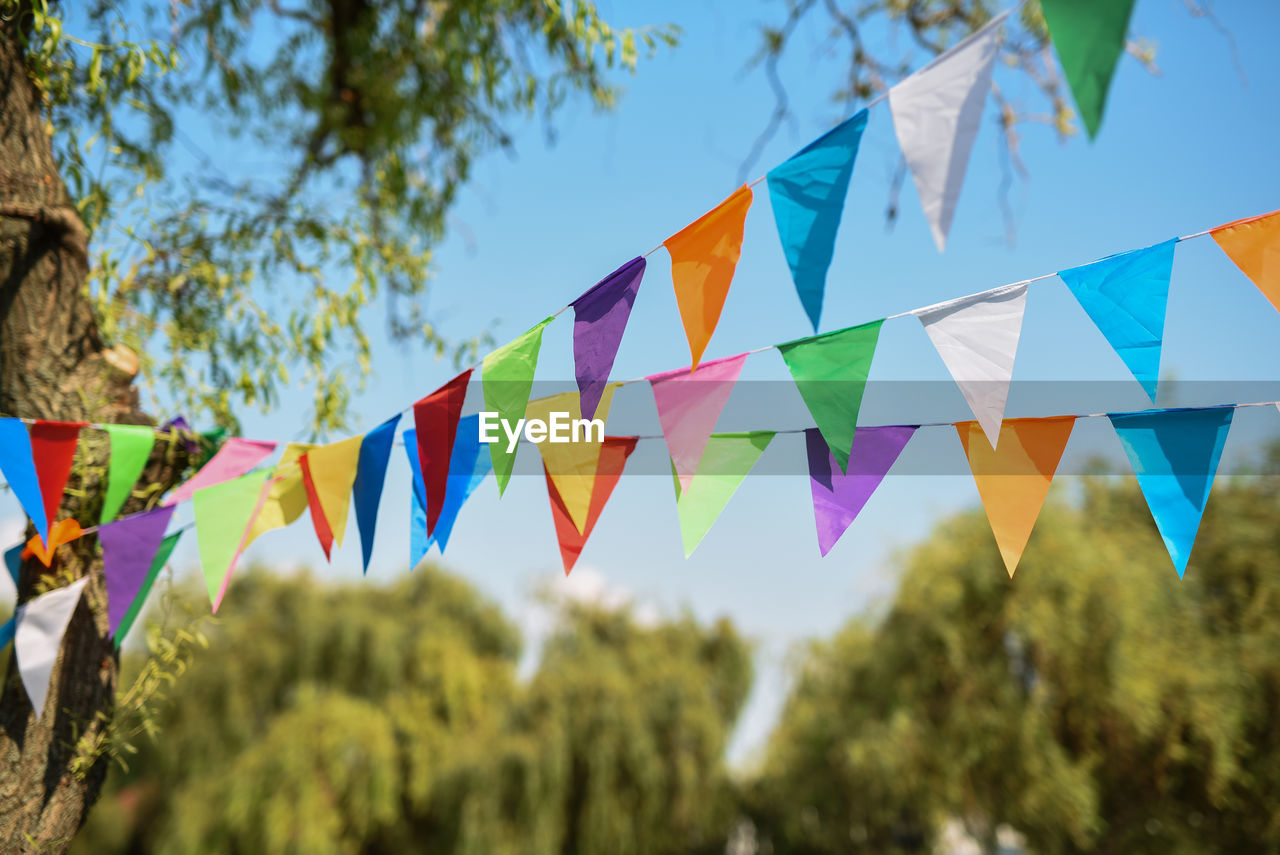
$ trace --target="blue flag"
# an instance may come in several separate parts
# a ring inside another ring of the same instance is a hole
[[[364,573],[368,570],[374,541],[378,512],[395,431],[401,415],[396,414],[366,434],[360,446],[357,467],[357,472],[353,485],[353,497],[358,528],[360,534]]]
[[[410,528],[410,569],[415,568],[426,555],[430,542],[427,532],[426,517],[426,490],[417,449],[416,430],[404,431],[403,439],[412,474],[412,498]]]
[[[475,414],[460,419],[451,455],[446,493],[435,531],[428,537],[426,530],[426,504],[425,487],[416,450],[416,430],[408,430],[403,434],[413,476],[413,496],[410,535],[411,566],[416,566],[426,554],[431,544],[436,543],[442,554],[462,506],[491,470],[491,459],[487,451],[481,453],[478,429],[479,415]]]
[[[0,649],[2,649],[10,643],[14,638],[16,627],[16,616],[11,618],[0,627]]]
[[[1144,389],[1151,400],[1155,402],[1167,302],[1174,255],[1175,238],[1156,245],[1111,256],[1084,266],[1060,271],[1059,275]]]
[[[18,586],[22,563],[22,559],[21,555],[26,543],[20,543],[15,546],[5,551],[3,557],[6,567],[14,582],[15,588]]]
[[[42,493],[35,468],[29,433],[26,425],[17,418],[0,418],[0,469],[21,506],[34,523],[44,543],[48,544],[48,521]]]
[[[816,332],[819,325],[827,271],[831,261],[837,232],[860,140],[867,123],[867,111],[863,110],[811,143],[767,174],[767,182],[776,225],[800,300]]]
[[[1234,406],[1192,410],[1180,409],[1156,410],[1130,414],[1113,414],[1109,416],[1130,461],[1146,501],[1180,578],[1184,573],[1219,463],[1234,412]]]

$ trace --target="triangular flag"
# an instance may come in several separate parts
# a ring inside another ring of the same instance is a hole
[[[586,525],[603,436],[603,432],[589,429],[570,442],[554,443],[545,440],[537,445],[546,471],[553,480],[577,531],[582,532]],[[528,419],[538,418],[550,425],[552,413],[566,413],[570,423],[581,418],[579,406],[579,394],[575,391],[542,398],[529,402]],[[602,422],[606,421],[614,392],[619,384],[610,384],[604,389],[594,418]]]
[[[717,325],[740,255],[747,213],[752,201],[752,192],[745,184],[715,208],[663,243],[672,258],[672,277],[678,305],[691,353],[691,367],[696,368]]]
[[[592,490],[591,500],[584,531],[578,533],[549,473],[544,470],[555,530],[566,576],[570,573],[622,474],[627,460],[637,444],[637,437],[606,437],[601,447],[598,467]]]
[[[446,491],[449,471],[449,461],[472,369],[467,369],[434,392],[415,403],[413,407],[419,459],[425,487],[427,533],[433,531],[442,509]]]
[[[41,538],[47,541],[49,530],[49,523],[38,477],[36,473],[28,428],[23,422],[16,418],[0,418],[0,469],[26,514],[31,518]]]
[[[1045,418],[1011,419],[1003,423],[998,450],[988,440],[984,429],[976,422],[960,422],[955,425],[1008,575],[1012,578],[1044,502],[1075,423],[1075,416]]]
[[[775,222],[800,300],[816,332],[819,325],[827,273],[832,257],[838,228],[861,137],[867,123],[867,113],[864,109],[811,143],[767,174],[767,181]]]
[[[322,519],[326,525],[317,525],[316,529],[327,559],[331,558],[331,547],[334,542],[341,548],[347,524],[352,493],[358,467],[362,436],[355,437],[310,449],[299,459],[313,522]]]
[[[308,507],[308,499],[301,466],[299,460],[303,454],[317,446],[315,444],[291,442],[286,444],[280,460],[273,471],[245,537],[243,549],[247,549],[252,542],[266,532],[282,528],[295,522]]]
[[[426,529],[426,494],[416,442],[416,430],[411,429],[404,432],[403,437],[411,471],[410,555],[410,569],[415,569],[426,555],[430,545],[430,538]]]
[[[47,521],[51,527],[56,519],[66,483],[70,474],[81,429],[86,425],[81,422],[62,422],[37,420],[30,427],[30,440],[34,464],[39,481]]]
[[[127,499],[146,465],[155,442],[155,431],[153,427],[142,425],[110,425],[102,425],[108,435],[110,444],[107,485],[99,523],[106,523],[114,519]]]
[[[1007,15],[1007,11],[889,90],[888,98],[896,135],[907,164],[911,171],[938,250],[944,250],[972,148],[980,126],[984,106],[990,87],[993,65],[999,43],[999,29]]]
[[[5,565],[14,584],[15,590],[18,588],[23,560],[23,554],[26,548],[26,543],[19,543],[4,552],[3,558]]]
[[[993,446],[998,444],[1026,303],[1027,283],[1021,283],[982,294],[970,296],[914,311]]]
[[[182,528],[163,538],[153,558],[145,578],[133,601],[122,618],[114,634],[114,642],[117,649],[121,647],[131,628],[135,623],[160,572],[164,567],[173,551],[182,533]]]
[[[815,429],[805,430],[805,436],[816,528],[821,555],[826,556],[860,512],[892,466],[915,431],[915,426],[876,426],[856,429],[849,460],[848,473],[842,474],[821,433]]]
[[[218,610],[235,564],[244,548],[248,528],[254,514],[260,507],[260,501],[269,476],[267,471],[251,473],[198,490],[193,497],[193,503],[198,549],[204,577],[214,613]]]
[[[645,257],[637,257],[626,263],[572,302],[575,314],[573,333],[573,346],[576,379],[580,394],[583,417],[592,418],[609,376],[646,268]]]
[[[1276,309],[1280,311],[1280,211],[1265,215],[1241,220],[1221,226],[1211,231],[1212,236],[1219,246],[1268,299]]]
[[[777,345],[805,403],[832,452],[841,471],[846,471],[861,402],[883,319],[866,324]]]
[[[1130,461],[1152,515],[1180,578],[1184,574],[1234,414],[1233,406],[1192,410],[1158,410],[1128,414],[1113,414],[1109,416]]]
[[[142,588],[174,512],[174,505],[162,506],[101,526],[98,531],[103,553],[103,571],[107,590],[109,623],[112,634],[117,635],[118,629]]]
[[[176,504],[191,498],[197,490],[209,487],[243,475],[272,453],[277,445],[274,441],[261,441],[234,437],[226,440],[211,459],[190,479],[182,484],[165,500],[163,504]]]
[[[51,567],[53,555],[60,546],[75,540],[83,535],[83,531],[78,521],[72,518],[65,518],[54,524],[50,530],[48,546],[44,544],[38,536],[32,537],[27,544],[27,550],[33,555],[46,567]],[[29,552],[23,551],[22,557],[26,558]]]
[[[1090,264],[1059,272],[1059,275],[1153,401],[1156,397],[1167,301],[1177,238],[1156,245],[1111,256]]]
[[[0,625],[0,650],[7,646],[13,640],[16,629],[16,616],[12,616],[2,625]]]
[[[402,415],[396,414],[366,434],[361,445],[356,476],[352,491],[362,550],[363,571],[367,574],[374,542],[378,511],[396,428]]]
[[[1110,84],[1120,55],[1123,51],[1134,0],[1041,0],[1041,7],[1050,36],[1090,139],[1094,138],[1100,125]]]
[[[689,557],[698,546],[774,436],[772,430],[736,433],[714,434],[709,439],[697,473],[686,488],[678,489],[677,510],[685,556]]]
[[[15,654],[20,675],[37,719],[42,716],[53,670],[57,660],[62,641],[88,579],[84,577],[66,586],[47,592],[18,607],[15,617]]]
[[[430,541],[436,544],[442,555],[462,506],[491,470],[490,456],[482,452],[479,436],[479,417],[477,413],[461,418],[451,457],[449,479],[443,508],[436,526],[430,537]]]
[[[513,425],[524,418],[530,396],[544,330],[553,318],[549,317],[509,343],[485,356],[482,363],[482,384],[486,410],[498,413],[499,418]],[[500,497],[504,492],[513,470],[517,448],[513,448],[508,452],[508,442],[501,439],[488,445]]]
[[[695,374],[683,368],[646,377],[651,386],[664,437],[682,487],[686,486],[693,476],[702,457],[706,444],[740,374],[748,354],[744,353],[702,364]]]

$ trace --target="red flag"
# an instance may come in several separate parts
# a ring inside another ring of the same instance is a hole
[[[299,457],[298,462],[302,472],[304,488],[306,493],[310,510],[310,515],[316,534],[327,560],[331,560],[331,549],[334,538],[330,525],[322,509],[311,472],[308,454],[304,453]]]
[[[588,513],[583,531],[579,533],[555,486],[549,472],[544,468],[554,523],[566,576],[570,573],[595,525],[623,472],[627,458],[635,449],[637,437],[606,437],[601,446],[598,466],[593,484]]]
[[[81,422],[63,422],[38,420],[29,428],[34,463],[45,507],[46,519],[51,527],[56,518],[65,486],[71,470],[80,431],[86,424]]]
[[[443,506],[448,483],[449,463],[468,384],[473,369],[468,369],[434,392],[415,403],[413,407],[420,465],[426,490],[426,520],[428,536],[433,531]]]

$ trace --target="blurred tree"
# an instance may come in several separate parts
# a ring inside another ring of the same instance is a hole
[[[1280,849],[1274,799],[1280,773],[1280,730],[1275,719],[1280,677],[1274,654],[1280,635],[1280,535],[1274,526],[1277,491],[1274,477],[1217,484],[1184,582],[1174,574],[1137,487],[1091,484],[1080,507],[1046,506],[1014,581],[1007,580],[984,516],[976,511],[946,522],[908,557],[900,591],[882,620],[855,620],[832,640],[812,645],[748,800],[757,827],[776,853],[927,852],[945,819],[958,819],[987,852],[995,852],[996,830],[1005,824],[1021,832],[1037,855],[1265,852]]]

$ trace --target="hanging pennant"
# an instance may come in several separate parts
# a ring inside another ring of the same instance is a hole
[[[315,448],[317,444],[291,442],[286,444],[280,461],[273,470],[245,536],[244,550],[262,534],[290,525],[296,521],[308,507],[308,498],[299,461],[302,455]]]
[[[331,548],[334,543],[341,547],[347,525],[352,492],[356,476],[363,437],[358,436],[310,449],[299,460],[313,523],[327,561],[331,559]]]
[[[193,498],[193,505],[198,549],[204,578],[214,614],[218,610],[236,563],[245,547],[245,537],[254,513],[260,509],[269,475],[265,470],[250,473],[197,490]]]
[[[408,429],[403,435],[411,472],[410,552],[410,570],[415,569],[426,555],[430,545],[430,540],[426,526],[426,491],[417,449],[416,430]]]
[[[680,488],[677,481],[677,509],[685,556],[689,557],[698,546],[774,436],[773,431],[754,431],[737,433],[713,434],[709,440],[697,473],[686,488]]]
[[[1184,575],[1201,519],[1215,476],[1234,412],[1233,406],[1194,410],[1172,409],[1109,415],[1110,420],[1130,461],[1147,504],[1180,578]]]
[[[637,437],[606,437],[601,447],[598,467],[593,485],[590,505],[584,529],[581,533],[577,531],[549,473],[544,470],[554,526],[562,559],[565,575],[569,575],[623,472],[627,459],[634,450],[637,442]]]
[[[0,418],[0,469],[27,516],[31,519],[42,540],[48,541],[49,523],[38,477],[36,472],[28,429],[26,425],[17,418]]]
[[[462,506],[491,470],[491,458],[483,452],[479,440],[479,417],[477,413],[460,419],[458,432],[451,455],[449,479],[444,505],[438,522],[429,539],[443,554]]]
[[[1210,232],[1215,242],[1268,299],[1276,309],[1280,311],[1280,210],[1263,216],[1244,219],[1218,227]]]
[[[1082,266],[1057,273],[1153,401],[1156,397],[1165,317],[1176,238],[1146,248],[1122,253]]]
[[[51,567],[53,555],[59,547],[75,540],[83,535],[83,531],[77,520],[70,518],[66,518],[55,523],[50,530],[48,546],[43,543],[38,535],[30,539],[21,555],[23,559],[32,556],[36,557],[46,568]]]
[[[276,446],[275,441],[261,441],[234,437],[226,440],[211,459],[190,479],[182,484],[165,500],[163,504],[177,504],[193,497],[196,491],[237,478],[249,471],[273,452]]]
[[[52,674],[65,633],[84,589],[89,580],[87,576],[66,586],[47,592],[19,606],[15,616],[15,636],[14,649],[19,673],[37,719],[42,717]]]
[[[52,526],[56,519],[66,483],[70,474],[81,429],[86,425],[81,422],[65,422],[36,420],[30,428],[30,441],[36,473],[39,480],[45,515],[48,525]]]
[[[651,386],[665,441],[682,487],[686,487],[693,476],[702,457],[706,444],[740,374],[748,354],[744,353],[702,364],[695,374],[682,368],[646,377]]]
[[[944,250],[972,148],[979,129],[999,42],[999,30],[1007,15],[1006,11],[888,91],[888,98],[896,135],[906,162],[911,170],[923,208],[939,251]]]
[[[131,628],[135,623],[160,572],[168,561],[182,533],[182,528],[162,539],[140,588],[114,631],[114,642],[116,649],[120,649]]]
[[[848,474],[841,472],[825,440],[817,429],[805,430],[805,438],[816,527],[821,556],[827,555],[860,512],[889,471],[916,430],[916,426],[879,426],[857,428],[849,457]]]
[[[744,232],[746,215],[752,201],[752,191],[745,184],[715,208],[663,243],[672,258],[672,277],[678,305],[691,353],[691,368],[696,369],[718,322],[739,259]]]
[[[808,145],[766,175],[776,225],[801,303],[816,333],[819,325],[827,272],[831,262],[837,233],[861,137],[867,123],[867,113],[864,109]]]
[[[16,628],[16,616],[12,616],[2,625],[0,625],[0,649],[7,647],[10,642],[13,641]]]
[[[1135,0],[1041,0],[1041,7],[1050,36],[1082,120],[1091,139],[1096,137],[1106,102],[1110,84],[1119,58],[1125,47],[1127,30]]]
[[[593,418],[601,395],[606,385],[646,268],[646,258],[638,257],[626,263],[572,302],[575,313],[573,340],[576,379],[580,395],[583,418]]]
[[[119,638],[118,629],[144,585],[174,512],[174,505],[162,506],[99,527],[98,534],[103,554],[103,572],[107,590],[110,633]]]
[[[582,532],[586,525],[603,435],[603,431],[597,432],[589,429],[575,441],[562,443],[541,442],[538,446],[545,470],[552,478],[577,531]],[[527,418],[538,418],[550,425],[552,413],[566,414],[571,423],[581,418],[578,392],[570,392],[530,401]],[[606,422],[614,391],[618,384],[611,384],[606,387],[597,408],[595,419]]]
[[[883,319],[866,324],[777,345],[804,401],[842,471],[846,471],[861,402]]]
[[[424,477],[427,534],[433,531],[442,509],[447,488],[449,461],[472,369],[468,369],[413,405],[420,468]]]
[[[13,582],[16,594],[19,583],[23,559],[23,555],[27,548],[26,543],[20,543],[5,551],[3,555],[4,563]]]
[[[361,544],[363,572],[367,574],[374,542],[378,512],[396,428],[402,415],[398,413],[366,434],[360,448],[357,470],[352,492]]]
[[[998,443],[1025,309],[1027,284],[1021,283],[983,294],[965,297],[913,312],[919,319],[993,447]]]
[[[544,329],[554,318],[549,317],[514,340],[484,357],[482,364],[482,384],[486,410],[498,413],[499,418],[513,425],[525,417],[534,378]],[[509,443],[501,441],[489,444],[488,448],[500,496],[504,493],[515,462],[516,448],[511,448]]]
[[[960,422],[955,425],[1008,575],[1012,579],[1044,502],[1075,423],[1074,415],[1047,418],[1011,419],[1003,423],[998,451],[989,441],[985,429],[976,422]]]
[[[144,425],[102,425],[109,437],[109,455],[107,485],[99,523],[107,523],[114,519],[129,497],[133,487],[144,470],[155,442],[155,431],[153,427]]]

